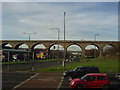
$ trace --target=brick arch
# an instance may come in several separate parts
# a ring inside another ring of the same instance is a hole
[[[115,51],[118,51],[118,47],[116,45],[109,43],[110,44],[105,44],[103,47],[103,51],[107,45],[109,45],[113,48],[114,48]]]
[[[3,43],[0,45],[4,46],[10,43]]]
[[[1,45],[2,47],[10,43],[2,43]]]
[[[83,49],[83,47],[76,43],[70,43],[72,44],[68,44],[66,47],[66,51],[68,48],[69,47],[72,45],[76,45],[80,47],[82,51]]]
[[[15,45],[14,49],[18,49],[19,47],[20,46],[24,44],[28,46],[28,47],[30,46],[25,43],[19,43]]]
[[[40,44],[44,45],[47,49],[47,47],[42,43],[36,43],[32,45],[31,48],[32,49],[34,49],[34,47]]]
[[[116,45],[109,43],[107,44],[105,44],[102,49],[103,49],[108,45],[112,46],[117,52],[118,47]]]
[[[59,43],[51,43],[48,48],[48,55],[50,55],[50,48],[54,45]],[[58,44],[64,47],[63,48],[65,47],[61,44]]]
[[[8,44],[12,47],[9,48],[13,48],[13,46],[9,43],[2,43],[1,46],[2,48],[6,47],[4,46]]]
[[[91,44],[87,44],[86,48],[85,46],[85,51],[87,46],[92,45],[98,48],[98,56],[96,57],[100,57],[101,55],[101,50],[99,45],[92,43]],[[94,51],[94,55],[97,55],[95,53]],[[94,48],[93,47],[93,49],[94,49]]]
[[[109,44],[105,44],[103,47],[107,46],[108,45],[109,45],[115,48],[116,46],[114,44],[108,43]]]
[[[50,44],[48,48],[50,49],[52,46],[57,44],[59,43],[53,43],[51,44]],[[58,44],[64,47],[63,48],[65,47],[61,44]]]
[[[85,48],[90,45],[93,45],[97,47],[99,51],[100,47],[100,46],[96,44],[87,44]]]
[[[78,41],[70,40],[66,40],[65,43],[65,48],[66,50],[66,46],[70,45],[72,43],[76,43],[81,46],[83,51],[82,51],[84,55],[84,50],[85,52],[84,48],[89,45],[93,45],[93,43],[96,47],[96,44],[98,48],[99,46],[99,49],[101,53],[100,52],[102,58],[102,50],[104,46],[109,44],[116,47],[117,50],[119,48],[119,44],[120,42],[118,41]],[[30,46],[30,48],[36,43],[40,43],[45,45],[47,48],[48,50],[52,44],[58,44],[58,40],[30,40],[32,41],[26,40],[3,40],[1,41],[4,45],[4,43],[9,43],[13,48],[14,50],[15,46],[16,48],[18,44],[23,43],[27,45],[28,46]],[[64,42],[65,41],[61,40],[59,41],[59,45],[60,45],[64,46]]]

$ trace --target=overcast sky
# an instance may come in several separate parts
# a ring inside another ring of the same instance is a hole
[[[57,30],[50,30],[50,28],[59,28],[60,30],[60,39],[63,40],[64,22],[64,12],[66,12],[66,40],[94,40],[94,36],[95,34],[99,34],[99,36],[97,36],[97,40],[102,41],[117,41],[118,39],[118,2],[112,2],[113,0],[109,0],[110,2],[30,2],[34,0],[29,0],[29,2],[8,2],[5,0],[2,4],[2,39],[5,40],[28,40],[28,35],[23,34],[23,32],[28,33],[32,33],[36,32],[38,34],[32,34],[31,37],[32,40],[57,40],[57,34],[58,34]],[[20,1],[18,0],[10,0],[13,1]],[[91,0],[94,1],[96,0]]]

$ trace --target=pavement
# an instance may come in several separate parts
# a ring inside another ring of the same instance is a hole
[[[28,79],[21,83],[15,87],[13,88],[16,90],[28,90],[26,89],[33,90],[39,90],[37,89],[42,90],[51,90],[49,89],[54,90],[58,90],[56,89],[60,88],[61,84],[62,80],[61,82],[62,78],[62,73],[38,73],[34,75]]]

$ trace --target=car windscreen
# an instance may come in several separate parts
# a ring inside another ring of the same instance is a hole
[[[88,75],[85,75],[81,77],[80,80],[84,80],[87,76]]]
[[[73,69],[73,71],[81,71],[81,68],[79,67],[75,67],[77,68]]]
[[[79,68],[77,67],[72,70],[75,71]]]

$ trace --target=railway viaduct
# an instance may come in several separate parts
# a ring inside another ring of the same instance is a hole
[[[66,40],[65,43],[63,42],[65,41],[61,40],[59,41],[59,45],[60,45],[64,47],[66,51],[67,49],[70,45],[78,45],[82,50],[82,55],[85,55],[85,48],[89,45],[95,45],[99,50],[99,57],[102,57],[103,53],[103,49],[106,45],[110,45],[114,47],[115,50],[118,50],[119,46],[120,41],[119,43],[119,41],[80,41]],[[29,40],[31,41],[27,40],[2,40],[0,43],[3,47],[4,46],[8,44],[10,44],[12,47],[12,49],[18,49],[20,45],[25,44],[32,50],[32,48],[33,50],[35,46],[39,44],[43,44],[46,48],[46,49],[48,53],[51,47],[52,46],[56,44],[58,44],[58,40]],[[64,44],[65,44],[65,48],[64,45]]]

